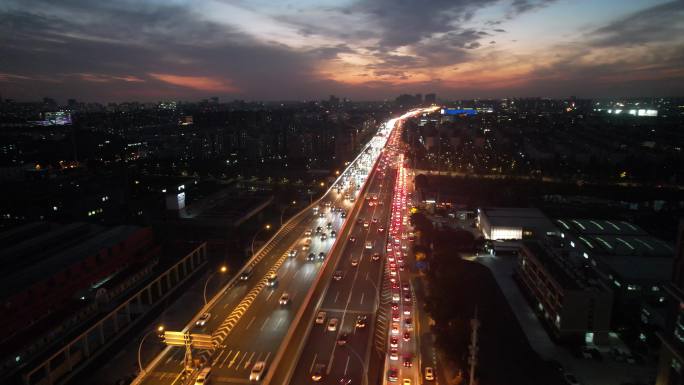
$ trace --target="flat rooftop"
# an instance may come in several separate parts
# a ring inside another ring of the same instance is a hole
[[[556,231],[557,229],[551,220],[540,210],[536,208],[484,208],[480,210],[481,214],[485,215],[491,226],[502,227],[513,227],[534,228],[549,231]]]

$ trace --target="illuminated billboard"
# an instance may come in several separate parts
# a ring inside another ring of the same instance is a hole
[[[470,116],[478,114],[476,113],[478,112],[474,109],[468,108],[463,109],[449,108],[444,108],[442,109],[441,110],[441,114],[444,115],[466,115]]]
[[[42,126],[65,125],[72,125],[72,120],[70,112],[64,111],[57,111],[55,112],[46,112],[42,114],[43,120],[37,121],[32,122],[33,124]]]

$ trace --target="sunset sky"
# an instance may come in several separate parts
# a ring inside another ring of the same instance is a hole
[[[640,0],[317,0],[223,0],[123,0],[104,1],[82,0],[3,0],[0,4],[0,97],[31,101],[47,96],[63,101],[70,97],[85,101],[161,100],[172,99],[192,100],[219,95],[222,99],[273,100],[321,99],[333,94],[363,101],[393,98],[400,93],[436,93],[443,98],[459,98],[521,96],[562,97],[572,95],[583,97],[621,96],[682,95],[684,88],[684,1]]]

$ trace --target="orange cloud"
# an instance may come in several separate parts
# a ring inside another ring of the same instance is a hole
[[[169,74],[149,73],[150,76],[163,82],[179,86],[197,90],[208,91],[235,92],[239,92],[240,90],[232,84],[232,81],[228,79],[223,79],[200,76],[184,76]]]

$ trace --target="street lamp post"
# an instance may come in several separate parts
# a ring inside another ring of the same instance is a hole
[[[268,224],[261,228],[257,231],[252,239],[251,246],[251,255],[254,255],[254,243],[257,237],[260,233],[260,232],[264,230],[268,230],[271,228],[270,224]]]
[[[207,298],[207,290],[208,284],[211,278],[218,272],[222,273],[226,273],[228,270],[227,266],[224,265],[220,267],[218,271],[215,271],[210,274],[205,283],[203,291],[203,296],[205,306],[208,303]]]
[[[295,204],[296,206],[296,201],[292,201],[291,204],[292,206],[288,205],[284,207],[281,211],[280,220],[280,227],[282,227],[283,223],[283,217],[286,210],[291,207],[294,207]]]
[[[164,327],[160,325],[157,329],[148,331],[143,337],[139,345],[137,357],[138,358],[138,362],[139,370],[141,374],[144,374],[144,371],[141,360],[141,351],[143,343],[148,336],[152,333],[154,332],[158,333],[162,333],[164,331]]]
[[[362,385],[368,385],[368,372],[367,367],[364,361],[358,353],[352,348],[347,344],[345,346],[359,361],[363,369],[363,378]]]

